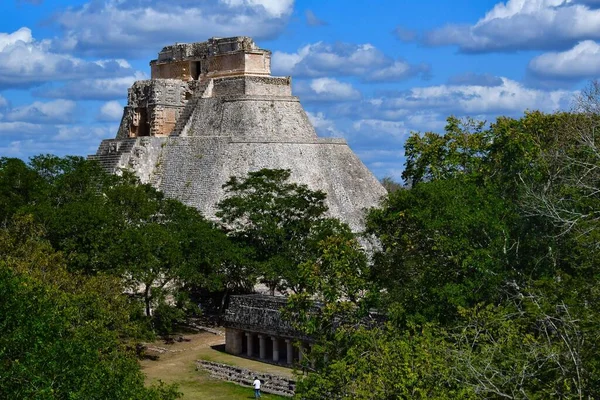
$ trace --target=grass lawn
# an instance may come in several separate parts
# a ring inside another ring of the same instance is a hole
[[[225,342],[223,337],[207,333],[184,336],[191,341],[166,345],[161,342],[152,343],[149,348],[156,347],[167,351],[160,353],[151,351],[147,353],[158,356],[158,360],[141,360],[142,369],[146,375],[146,379],[148,384],[161,380],[169,384],[173,383],[177,384],[184,400],[201,400],[209,399],[219,400],[254,399],[253,389],[249,387],[243,387],[232,383],[214,379],[205,371],[196,371],[195,361],[201,359],[238,366],[261,372],[275,373],[281,375],[291,376],[293,372],[289,369],[229,355],[211,348]],[[262,398],[266,400],[281,400],[289,398],[263,393]]]

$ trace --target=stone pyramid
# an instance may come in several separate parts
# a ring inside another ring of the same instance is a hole
[[[266,168],[283,168],[292,170],[292,180],[326,192],[330,215],[340,218],[358,232],[363,226],[364,210],[377,204],[386,191],[343,140],[335,138],[318,138],[298,98],[291,94],[291,77],[273,77],[270,73],[271,52],[260,48],[248,37],[212,38],[205,42],[173,45],[163,48],[156,60],[151,61],[151,79],[135,82],[128,92],[128,100],[116,138],[102,141],[95,155],[89,157],[98,160],[107,170],[117,173],[123,169],[133,170],[142,182],[151,184],[166,194],[200,210],[207,218],[215,218],[216,205],[224,196],[223,184],[232,176],[244,177],[248,172]]]

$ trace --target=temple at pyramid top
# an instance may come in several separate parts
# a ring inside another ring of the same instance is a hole
[[[152,79],[179,79],[185,81],[231,76],[254,75],[270,75],[271,52],[258,47],[251,38],[242,36],[226,38],[212,38],[205,42],[188,43],[179,43],[164,47],[158,55],[157,59],[150,62]]]

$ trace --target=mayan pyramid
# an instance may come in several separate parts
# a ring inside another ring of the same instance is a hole
[[[248,172],[266,168],[283,168],[292,170],[292,180],[326,192],[330,214],[344,221],[357,231],[363,227],[364,209],[377,205],[385,190],[343,140],[335,138],[318,138],[298,98],[291,94],[291,77],[273,77],[270,73],[271,52],[260,48],[248,37],[212,38],[205,42],[186,44],[179,43],[163,48],[156,60],[151,61],[151,80],[136,81],[128,91],[128,100],[116,138],[102,141],[95,155],[89,157],[99,161],[108,170],[117,173],[123,169],[133,170],[142,182],[151,184],[169,196],[197,208],[208,218],[214,218],[217,203],[224,197],[223,184],[232,176],[244,177]]]

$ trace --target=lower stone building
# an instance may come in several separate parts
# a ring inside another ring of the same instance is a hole
[[[287,299],[282,297],[253,294],[232,296],[224,318],[224,323],[226,330],[226,352],[235,355],[241,355],[277,363],[291,365],[295,362],[301,361],[304,355],[311,344],[310,338],[300,335],[287,321],[282,318],[281,309],[285,306]]]

